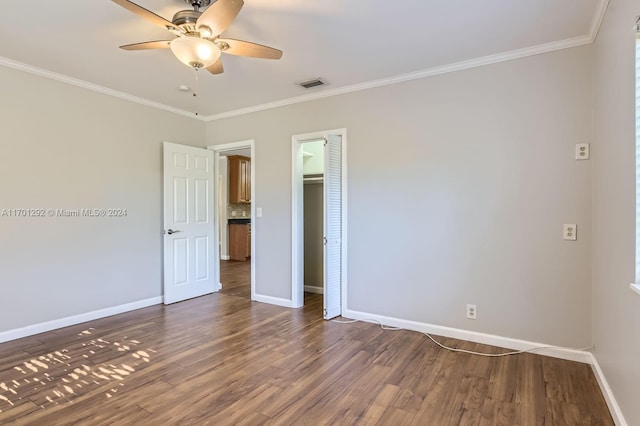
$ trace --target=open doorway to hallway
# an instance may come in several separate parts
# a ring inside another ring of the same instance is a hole
[[[255,258],[253,225],[252,221],[255,210],[253,206],[255,193],[254,184],[254,164],[253,141],[248,141],[211,147],[216,153],[215,157],[218,180],[217,184],[216,213],[218,218],[217,241],[217,255],[219,263],[218,274],[219,292],[229,295],[252,300],[255,286],[253,277],[254,273]]]

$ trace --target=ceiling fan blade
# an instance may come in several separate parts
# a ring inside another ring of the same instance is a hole
[[[234,20],[240,11],[244,4],[244,0],[216,0],[213,4],[206,9],[198,19],[196,23],[196,27],[206,26],[210,28],[213,36],[220,35]]]
[[[220,74],[224,72],[224,71],[221,58],[220,60],[219,58],[215,63],[206,68],[210,73],[215,74]]]
[[[138,50],[161,49],[165,48],[169,48],[171,40],[160,40],[158,41],[153,41],[124,45],[120,46],[120,49],[133,51]]]
[[[283,52],[277,49],[262,45],[245,41],[232,39],[224,39],[220,38],[215,41],[227,44],[228,48],[221,50],[225,53],[234,55],[268,59],[280,59]]]
[[[161,26],[166,29],[173,28],[177,28],[173,23],[150,11],[130,1],[126,0],[112,0],[113,2],[134,13],[152,23]]]

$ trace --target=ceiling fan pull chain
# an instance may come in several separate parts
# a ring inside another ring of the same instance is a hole
[[[195,113],[196,116],[198,116],[198,105],[199,103],[197,98],[198,94],[198,72],[199,68],[197,67],[193,67],[194,73],[194,84],[193,91],[192,95],[194,99]]]

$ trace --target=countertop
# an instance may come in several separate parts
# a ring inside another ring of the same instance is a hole
[[[228,224],[250,224],[251,222],[251,218],[249,217],[243,217],[239,218],[235,217],[237,218],[228,218]]]

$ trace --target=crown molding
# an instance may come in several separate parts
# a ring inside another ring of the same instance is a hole
[[[589,38],[591,43],[595,42],[600,28],[604,19],[607,10],[611,0],[599,0],[596,9],[592,23],[589,33]]]
[[[482,57],[427,69],[419,71],[337,88],[311,94],[276,101],[203,117],[204,120],[209,122],[248,114],[281,107],[339,95],[361,91],[373,88],[395,84],[474,68],[556,51],[580,46],[592,43],[590,34],[578,37],[559,41]]]
[[[375,88],[474,68],[580,46],[593,43],[603,22],[610,0],[598,0],[591,26],[587,35],[482,57],[418,71],[336,88],[314,93],[280,100],[210,115],[201,115],[195,116],[192,112],[173,107],[85,81],[60,74],[2,57],[0,57],[0,65],[90,90],[107,95],[205,122],[210,122],[296,104]]]
[[[0,57],[0,66],[14,69],[38,76],[46,78],[107,95],[161,110],[163,110],[194,119],[204,121],[202,117],[193,115],[193,113],[129,94],[92,83],[50,71],[13,60],[4,57]]]

